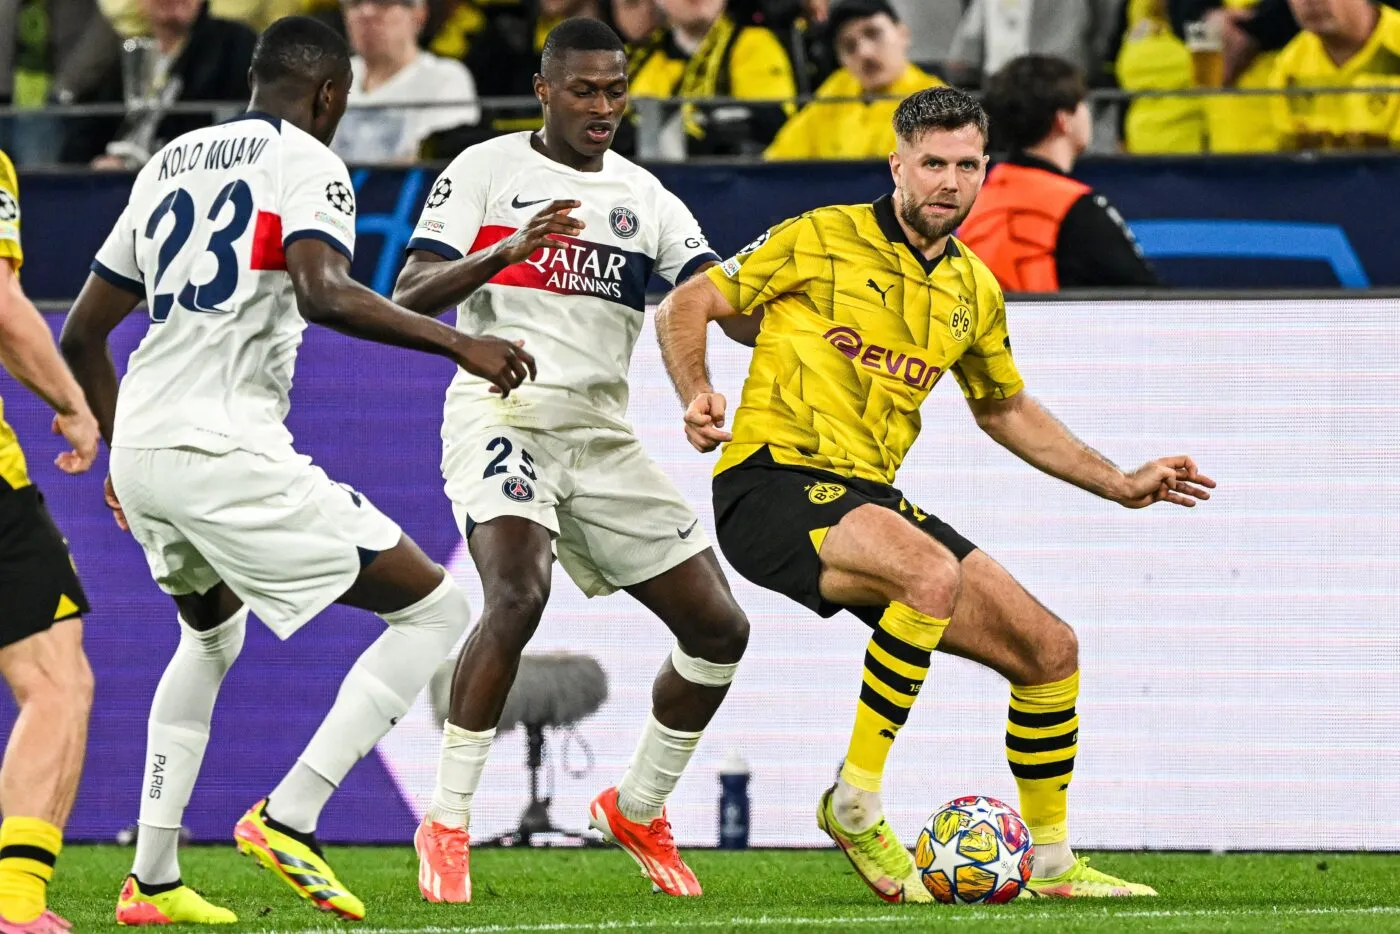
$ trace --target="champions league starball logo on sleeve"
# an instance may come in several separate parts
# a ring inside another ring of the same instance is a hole
[[[346,215],[353,215],[355,211],[355,200],[353,191],[343,183],[338,181],[331,181],[326,187],[325,193],[327,200],[332,207]]]
[[[19,219],[20,213],[18,204],[12,195],[6,190],[0,189],[0,222],[14,222]]]
[[[425,203],[427,208],[434,209],[441,207],[450,198],[452,191],[452,184],[449,178],[441,178],[436,182]]]

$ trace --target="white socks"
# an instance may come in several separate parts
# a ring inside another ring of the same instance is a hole
[[[496,733],[496,728],[478,732],[469,731],[446,721],[444,728],[436,786],[431,804],[425,818],[449,828],[465,829],[469,826],[471,804]]]
[[[1068,840],[1051,843],[1034,843],[1033,876],[1038,879],[1052,878],[1066,871],[1073,865],[1075,857]]]
[[[838,780],[833,796],[833,810],[839,826],[852,833],[860,833],[875,825],[883,815],[883,806],[880,794],[859,789],[849,784],[843,778]]]
[[[628,770],[618,786],[618,810],[629,820],[646,824],[660,817],[665,802],[676,786],[700,740],[702,733],[677,731],[663,725],[650,713]]]
[[[448,575],[437,588],[421,601],[403,610],[381,615],[389,627],[358,659],[343,682],[333,706],[291,771],[269,796],[268,810],[272,818],[300,832],[313,833],[324,805],[352,767],[371,750],[407,710],[470,623],[471,611],[467,598]]]
[[[132,872],[147,886],[175,882],[180,876],[177,851],[180,826],[205,754],[215,702],[224,676],[239,655],[244,641],[248,611],[244,608],[210,631],[198,632],[180,619],[180,641],[155,691],[148,720],[148,737],[140,807],[138,835]]]

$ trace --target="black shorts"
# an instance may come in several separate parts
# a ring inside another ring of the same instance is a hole
[[[810,468],[778,465],[765,447],[742,463],[714,477],[712,486],[717,538],[725,558],[743,577],[760,586],[785,595],[827,618],[845,608],[872,625],[884,608],[843,606],[822,599],[819,588],[820,567],[817,532],[835,527],[847,513],[868,502],[896,511],[949,549],[960,562],[977,547],[943,521],[908,502],[900,491],[890,486]]]
[[[37,488],[31,485],[17,490],[0,490],[0,647],[5,647],[51,628],[54,623],[90,612],[90,606],[75,571],[66,542],[54,523]]]

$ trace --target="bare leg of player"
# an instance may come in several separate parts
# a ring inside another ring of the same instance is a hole
[[[1077,747],[1078,641],[1072,629],[1032,597],[1003,567],[979,550],[962,561],[963,585],[957,606],[938,650],[976,661],[1000,673],[1012,685],[1006,736],[1007,758],[1020,792],[1021,813],[1031,831],[1035,854],[1032,887],[1046,896],[1091,897],[1157,894],[1150,887],[1107,876],[1077,860],[1069,844],[1067,799]]]
[[[5,816],[0,828],[0,925],[8,929],[58,930],[45,927],[46,892],[61,845],[62,829],[71,810],[81,772],[94,679],[82,647],[82,620],[75,618],[54,624],[52,628],[0,649],[0,673],[11,687],[19,709],[0,768],[0,812]]]
[[[749,625],[746,617],[735,601],[712,550],[706,550],[652,580],[627,588],[627,592],[658,616],[677,638],[677,644],[656,677],[653,688],[653,708],[626,774],[617,787],[603,791],[589,809],[592,825],[627,851],[659,890],[672,895],[701,895],[700,884],[675,847],[664,807],[698,745],[701,735],[726,695],[748,641]]]
[[[549,529],[522,517],[502,516],[474,527],[468,545],[483,585],[484,603],[482,614],[461,652],[453,677],[448,721],[445,726],[434,798],[414,839],[420,860],[419,891],[430,902],[470,902],[469,827],[472,801],[493,742],[500,715],[518,669],[521,654],[537,628],[550,593],[552,558]]]

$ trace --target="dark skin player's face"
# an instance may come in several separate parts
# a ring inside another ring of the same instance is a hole
[[[620,52],[598,51],[574,51],[566,54],[562,60],[551,63],[550,73],[535,75],[534,90],[544,109],[544,142],[549,154],[557,160],[581,169],[596,166],[611,146],[618,126],[628,106],[628,84],[625,55]]]

